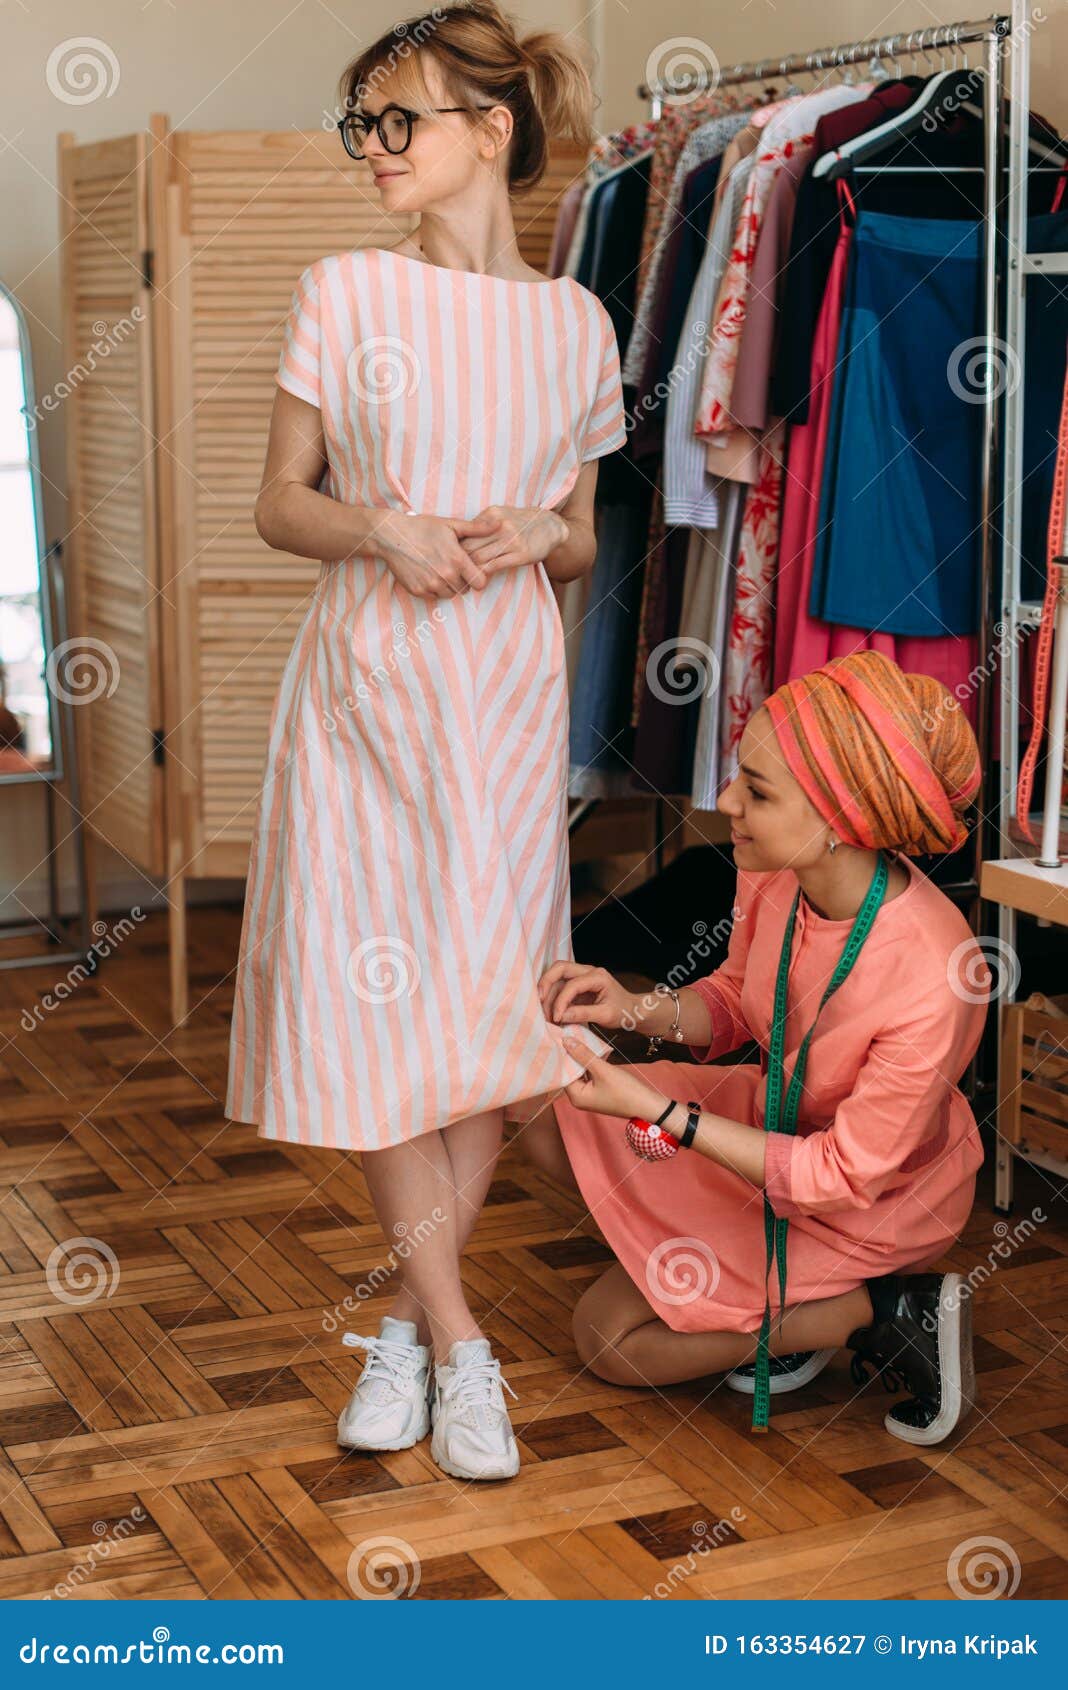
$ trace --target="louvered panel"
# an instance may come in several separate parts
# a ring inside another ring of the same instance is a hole
[[[68,438],[68,533],[66,555],[71,589],[70,652],[56,667],[78,702],[75,714],[87,817],[92,830],[133,863],[153,874],[162,870],[162,797],[160,773],[153,759],[153,730],[161,721],[158,654],[159,615],[154,492],[155,457],[148,299],[142,273],[142,254],[147,246],[146,142],[142,135],[86,146],[63,145],[60,156],[63,215],[65,354],[70,392],[64,409]]]
[[[324,255],[358,245],[393,245],[408,225],[384,220],[366,166],[347,161],[334,134],[177,134],[171,135],[165,264],[157,269],[157,282],[167,301],[174,411],[182,421],[163,473],[173,476],[175,522],[164,526],[180,619],[178,642],[183,693],[177,704],[179,761],[191,774],[187,792],[185,853],[192,875],[242,872],[255,819],[270,717],[280,674],[318,574],[318,564],[270,551],[254,531],[253,507],[261,479],[282,325],[302,267]],[[558,198],[583,164],[580,154],[564,150],[537,191],[514,208],[525,260],[545,267]]]

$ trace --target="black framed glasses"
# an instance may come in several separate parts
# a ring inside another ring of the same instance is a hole
[[[384,150],[392,154],[404,153],[411,141],[413,124],[423,113],[411,111],[398,105],[388,105],[375,116],[354,112],[348,113],[336,122],[346,151],[350,157],[358,162],[366,157],[364,149],[371,130],[376,129]],[[442,113],[492,110],[493,106],[459,106],[448,108],[431,108],[433,112]]]

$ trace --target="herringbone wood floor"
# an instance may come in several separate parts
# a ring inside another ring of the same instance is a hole
[[[1008,1595],[1068,1595],[1068,1230],[1057,1181],[1021,1170],[1012,1225],[1036,1208],[1046,1217],[976,1293],[980,1406],[949,1444],[915,1453],[882,1430],[886,1398],[878,1385],[855,1395],[843,1354],[814,1385],[777,1407],[769,1436],[753,1438],[746,1403],[717,1382],[640,1393],[603,1384],[580,1369],[570,1334],[570,1308],[607,1257],[577,1205],[507,1150],[465,1263],[467,1285],[520,1400],[512,1408],[524,1466],[512,1483],[466,1487],[438,1473],[426,1447],[371,1458],[338,1450],[334,1423],[360,1365],[322,1320],[385,1255],[356,1158],[266,1144],[251,1127],[225,1123],[221,1107],[238,915],[204,910],[193,916],[195,1014],[179,1035],[168,1034],[163,917],[148,918],[94,976],[29,1031],[22,1018],[55,983],[55,969],[0,977],[0,1596],[350,1598],[376,1585],[426,1597],[941,1597],[975,1586],[988,1553]],[[987,1169],[977,1207],[952,1263],[962,1269],[999,1259]],[[351,1324],[371,1333],[389,1299],[385,1287],[363,1300]],[[101,1240],[103,1278],[80,1275],[76,1239]]]

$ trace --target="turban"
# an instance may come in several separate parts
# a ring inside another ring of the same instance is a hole
[[[910,855],[945,852],[958,848],[968,836],[960,815],[980,787],[981,768],[976,738],[956,698],[932,676],[904,673],[897,664],[877,651],[866,650],[838,658],[804,676],[784,683],[765,702],[785,761],[815,807],[849,845],[900,850]]]

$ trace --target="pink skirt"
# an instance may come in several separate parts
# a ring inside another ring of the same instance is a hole
[[[626,1146],[623,1119],[579,1109],[562,1093],[553,1105],[570,1163],[586,1204],[619,1261],[655,1313],[676,1331],[756,1331],[764,1311],[766,1251],[762,1189],[704,1156],[687,1150],[659,1164],[642,1162]],[[787,1305],[833,1297],[856,1288],[868,1278],[934,1262],[958,1236],[970,1214],[982,1148],[970,1110],[952,1112],[948,1149],[907,1184],[884,1194],[870,1206],[815,1217],[791,1215],[787,1243]],[[719,1066],[659,1060],[632,1066],[659,1091],[737,1121],[755,1124],[753,1104],[761,1073],[758,1064]],[[779,1305],[775,1265],[767,1279],[773,1312]]]

